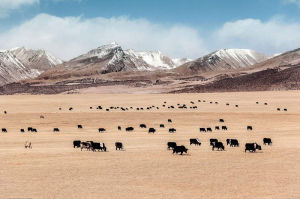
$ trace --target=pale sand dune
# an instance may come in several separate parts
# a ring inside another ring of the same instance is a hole
[[[220,94],[142,95],[89,95],[21,96],[0,96],[0,127],[8,130],[7,134],[0,133],[0,198],[193,198],[226,198],[293,199],[300,198],[300,92],[296,91],[282,92],[224,93]],[[162,105],[165,100],[170,104],[184,103],[188,104],[192,99],[198,107],[198,110],[171,110],[133,111],[123,112],[114,110],[110,112],[89,109],[90,106],[133,106]],[[72,148],[72,143],[74,139],[101,141],[107,145],[109,152],[90,152]],[[227,138],[237,138],[241,145],[238,149],[225,146],[226,152],[211,151],[208,142],[210,138],[218,138],[225,144]],[[257,142],[261,145],[263,137],[272,137],[273,146],[262,146],[263,150],[256,153],[244,153],[244,143],[249,142]],[[189,155],[172,155],[171,151],[166,150],[167,141],[174,141],[189,147]],[[199,127],[213,127],[221,124],[217,121],[222,117],[228,128],[228,132],[199,133]],[[149,135],[145,129],[137,128],[141,122],[157,129],[157,134]],[[19,133],[19,128],[26,128],[30,125],[38,129],[38,134]],[[117,131],[117,125],[135,127],[135,131],[131,133]],[[115,151],[114,144],[117,140],[123,142],[126,151]],[[201,147],[189,145],[189,138],[199,138],[202,143]],[[28,140],[32,142],[33,150],[24,150],[24,144]],[[178,130],[175,134],[168,134],[167,129],[172,126]],[[107,133],[99,134],[96,130],[100,127],[107,128]],[[54,127],[60,128],[61,133],[55,135],[52,131]],[[246,132],[246,125],[253,125],[253,132]],[[288,108],[288,112],[276,111],[277,107]],[[165,123],[166,129],[159,129],[159,123]],[[77,124],[82,124],[84,129],[77,129]],[[197,103],[198,99],[208,101],[205,103]],[[209,101],[219,101],[218,105],[209,103]],[[67,110],[71,105],[75,109],[71,112]],[[174,121],[170,124],[166,123],[168,118]],[[264,106],[262,102],[268,102],[269,106]],[[235,108],[233,104],[239,104],[240,108]],[[46,119],[40,119],[40,115],[44,115]],[[4,110],[8,111],[7,115],[2,114]],[[224,104],[230,102],[229,107]],[[62,112],[57,108],[62,107]],[[257,100],[260,104],[256,105]]]

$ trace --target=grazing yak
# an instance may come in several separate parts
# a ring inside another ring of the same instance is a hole
[[[169,142],[167,143],[168,149],[168,150],[173,149],[177,146],[176,142]]]
[[[226,143],[228,146],[231,142],[231,139],[226,139]]]
[[[121,131],[121,126],[118,126],[118,130]]]
[[[208,132],[212,132],[212,128],[209,127],[205,130]]]
[[[123,150],[123,146],[122,142],[115,142],[116,151],[117,150]]]
[[[55,128],[54,127],[53,132],[60,132],[59,128]]]
[[[20,132],[23,133],[26,131],[24,129],[20,129]]]
[[[249,152],[256,152],[256,150],[261,150],[261,146],[256,143],[246,143],[245,146],[245,153],[248,149]]]
[[[127,127],[125,130],[128,132],[133,131],[135,129],[132,127]]]
[[[84,127],[81,125],[77,125],[78,129],[82,129]]]
[[[223,150],[223,152],[225,148],[222,142],[213,142],[212,150],[214,150],[214,148],[217,148],[217,150]]]
[[[230,146],[231,147],[239,147],[239,143],[237,139],[230,139],[230,144],[229,142]]]
[[[167,120],[169,121],[167,122],[172,123],[172,120],[170,119]]]
[[[79,140],[74,140],[73,143],[73,148],[80,148],[81,146],[81,141]]]
[[[175,133],[176,131],[176,129],[174,128],[170,128],[169,131],[169,133]]]
[[[227,129],[228,131],[227,126],[222,126],[222,130],[223,130],[227,131]]]
[[[29,127],[27,128],[28,132],[37,132],[37,129],[32,127]]]
[[[251,130],[249,131],[253,130],[253,127],[252,126],[247,126],[247,130]]]
[[[214,144],[214,143],[218,142],[218,139],[216,139],[212,138],[211,140],[210,138],[210,146],[213,146]]]
[[[219,126],[215,126],[215,130],[220,130],[220,127]]]
[[[206,129],[204,128],[200,128],[200,132],[206,132]]]
[[[102,110],[102,106],[99,106],[95,109]]]
[[[220,122],[224,123],[224,119],[219,119],[219,123]]]
[[[144,124],[140,124],[140,128],[146,128],[148,127]]]
[[[7,129],[6,128],[2,128],[2,133],[7,133]]]
[[[272,145],[272,141],[271,138],[263,138],[263,143],[264,145],[269,144],[267,145]]]
[[[104,128],[98,128],[98,132],[101,133],[106,131],[106,129]]]
[[[190,141],[190,145],[194,144],[195,145],[199,145],[200,147],[201,143],[198,138],[191,138]]]
[[[156,131],[156,129],[154,128],[149,128],[148,133],[155,133]]]
[[[188,149],[184,146],[182,145],[180,146],[175,146],[173,149],[173,154],[176,153],[176,154],[180,153],[180,155],[183,155],[183,152],[187,153]]]
[[[91,142],[93,143],[91,143],[92,145],[92,150],[94,153],[97,149],[97,151],[102,151],[106,152],[107,149],[104,143]]]
[[[82,152],[82,149],[91,150],[92,148],[92,143],[94,142],[90,141],[86,141],[88,142],[82,142],[81,141],[80,146]]]
[[[71,107],[70,106],[69,111],[72,111],[74,109]]]
[[[160,124],[160,128],[165,128],[165,125],[164,124]]]
[[[27,148],[32,149],[32,145],[31,142],[27,141],[26,140],[24,147]]]

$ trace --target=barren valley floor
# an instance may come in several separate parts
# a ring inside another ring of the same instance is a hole
[[[300,197],[300,91],[282,91],[276,92],[216,93],[194,94],[142,94],[138,95],[100,94],[50,95],[16,95],[0,97],[0,127],[7,129],[8,133],[0,133],[0,198],[196,198],[218,198],[295,199]],[[109,152],[92,152],[73,148],[72,144],[73,140],[105,142]],[[225,146],[225,151],[213,151],[209,145],[209,138],[217,138],[225,144],[227,138],[239,139],[240,147],[236,148]],[[118,110],[105,111],[95,109],[100,105],[106,108],[112,106],[135,107],[160,106],[159,110],[154,109],[141,111],[131,110],[125,112]],[[189,150],[187,155],[173,155],[166,145],[169,140],[186,146]],[[262,150],[255,153],[244,152],[245,142],[257,142],[262,146]],[[199,108],[183,110],[163,108],[164,100],[169,105],[186,104]],[[37,128],[38,133],[20,133],[20,128],[26,128],[30,126]],[[138,127],[142,123],[157,130],[156,134],[148,134],[147,130]],[[201,146],[189,146],[189,138],[198,138],[202,142]],[[116,151],[114,145],[117,140],[124,144],[125,151]],[[213,133],[199,133],[199,127],[213,127]],[[263,146],[262,141],[264,137],[272,138],[273,146]],[[226,125],[229,131],[214,131],[216,125]],[[32,141],[33,149],[24,149],[24,141]],[[127,126],[132,126],[136,129],[130,133],[124,130]],[[106,128],[106,133],[97,133],[100,127]],[[253,125],[253,131],[246,131],[247,125]],[[53,127],[60,128],[60,133],[53,133]],[[169,133],[168,128],[176,128],[176,133]],[[287,112],[275,110],[278,108],[287,108]],[[158,128],[161,123],[165,124],[166,128]],[[77,124],[82,124],[84,129],[78,129]],[[220,118],[224,119],[226,123],[219,123]],[[122,131],[117,130],[118,125],[122,126]],[[9,114],[3,115],[5,109]],[[40,115],[46,117],[41,120]],[[172,123],[166,122],[170,118]],[[74,107],[70,112],[69,107]],[[196,103],[190,104],[190,100]]]

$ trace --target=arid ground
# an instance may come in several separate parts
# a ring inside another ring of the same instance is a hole
[[[205,199],[209,198],[276,199],[293,199],[300,198],[300,91],[281,91],[279,92],[269,92],[186,94],[152,94],[130,95],[108,94],[40,95],[35,96],[25,95],[0,96],[0,127],[7,129],[8,133],[0,133],[0,198],[151,198],[194,198]],[[82,151],[73,148],[72,141],[78,139],[84,141],[91,140],[106,143],[109,152]],[[227,138],[237,138],[241,144],[239,148],[225,147],[225,151],[213,151],[209,145],[209,138],[217,138],[225,144]],[[95,109],[99,105],[105,107],[116,106],[131,107],[146,107],[151,105],[160,106],[159,110],[154,109],[141,111],[131,110],[125,112],[118,110],[105,111]],[[186,146],[189,150],[187,155],[173,155],[166,145],[169,140]],[[186,104],[191,107],[190,101],[194,101],[198,109],[190,109],[184,110],[163,108],[164,101],[169,105]],[[262,145],[262,150],[255,153],[244,152],[245,142],[256,142]],[[140,123],[144,123],[149,127],[154,127],[158,131],[154,134],[148,134],[147,129],[138,128]],[[26,128],[30,126],[37,128],[38,133],[20,133],[20,128]],[[189,146],[189,138],[200,138],[201,146]],[[114,144],[117,140],[123,142],[125,151],[116,151]],[[262,144],[263,137],[272,137],[273,145],[268,147]],[[199,133],[199,127],[213,127],[213,133]],[[216,125],[227,125],[228,131],[214,131]],[[33,149],[24,148],[25,141],[32,141]],[[136,129],[130,133],[124,130],[127,126],[132,126]],[[172,126],[178,131],[173,134],[167,132]],[[99,127],[106,128],[107,132],[98,134]],[[253,131],[246,131],[247,125],[253,125]],[[59,128],[61,133],[53,133],[53,127]],[[84,129],[77,129],[77,124],[82,124]],[[158,128],[161,123],[165,124],[166,128]],[[167,123],[168,118],[173,119],[173,123]],[[226,123],[219,123],[220,118],[224,119]],[[118,125],[122,126],[122,131],[117,130]],[[40,115],[46,117],[41,120]],[[69,107],[74,107],[70,112]],[[2,114],[5,109],[7,114]],[[282,111],[276,111],[280,107]],[[286,113],[282,109],[287,108]]]

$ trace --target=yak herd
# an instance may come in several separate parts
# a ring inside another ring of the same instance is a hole
[[[105,143],[100,143],[91,141],[87,141],[73,140],[73,147],[76,148],[84,149],[88,151],[107,151]],[[183,145],[179,145],[175,142],[167,142],[167,149],[173,151],[173,154],[178,154],[183,155],[183,153],[187,153],[189,149]],[[224,143],[215,138],[211,138],[209,141],[212,150],[224,151],[225,149]],[[245,152],[249,151],[250,152],[256,152],[256,150],[261,150],[261,146],[256,143],[245,143]],[[237,139],[226,139],[226,145],[230,147],[238,147],[241,145]],[[190,138],[190,145],[201,146],[201,141],[197,138]],[[115,142],[115,150],[124,150],[122,142]],[[272,145],[272,141],[271,138],[263,138],[263,145]],[[209,128],[204,128],[200,127],[200,132],[212,132],[212,128],[208,127]],[[154,127],[148,127],[148,133],[156,133],[157,131]],[[126,127],[124,131],[129,132],[134,131],[134,127]],[[147,124],[141,124],[138,126],[142,129],[147,129]],[[177,129],[173,128],[169,128],[169,133],[175,133]],[[101,132],[105,132],[105,128],[99,128],[98,131]],[[247,130],[253,130],[253,126],[247,126]],[[165,124],[159,124],[160,128],[165,128]],[[227,126],[222,126],[221,130],[227,130]],[[224,123],[224,119],[220,119],[219,122]],[[119,131],[122,129],[121,126],[117,126]],[[78,128],[83,128],[82,125],[77,125]],[[219,126],[216,126],[215,129],[220,130]],[[171,119],[166,120],[170,123],[172,123]]]
[[[193,101],[189,101],[191,105],[177,103],[177,107],[173,105],[167,105],[167,102],[164,102],[161,107],[152,105],[153,106],[141,107],[118,107],[113,106],[106,108],[99,106],[96,107],[97,110],[103,110],[107,111],[116,110],[126,111],[133,110],[139,111],[164,108],[173,109],[198,109],[198,108]],[[73,148],[80,148],[82,152],[82,150],[93,151],[101,151],[106,152],[107,150],[105,143],[91,141],[87,141],[73,140]],[[183,155],[183,153],[187,153],[189,149],[183,145],[179,145],[175,142],[167,142],[167,149],[173,151],[173,154],[178,154]],[[225,149],[224,143],[215,138],[211,138],[209,141],[212,150],[224,151]],[[260,145],[256,143],[245,143],[245,152],[255,152],[262,149]],[[224,119],[219,119],[219,122],[223,125],[218,125],[214,127],[214,131],[228,131],[228,126],[224,125],[225,121]],[[241,145],[237,139],[226,139],[226,145],[232,147],[238,147]],[[139,127],[143,129],[148,129],[148,134],[153,134],[157,132],[157,128],[149,127],[145,124],[140,124]],[[201,141],[197,138],[190,138],[190,145],[201,146]],[[208,133],[213,131],[213,127],[200,127],[199,130],[201,132]],[[123,142],[115,142],[115,150],[124,150]],[[263,144],[271,145],[272,143],[271,138],[263,138]],[[134,127],[130,126],[125,128],[125,132],[130,132],[134,131]],[[26,140],[25,148],[32,148],[32,143]],[[28,132],[37,132],[37,128],[29,127],[27,129]],[[176,128],[169,128],[168,131],[170,133],[176,133]],[[98,128],[98,132],[101,133],[106,132],[106,128]],[[61,131],[58,127],[53,128],[53,132],[58,133]],[[253,127],[249,125],[246,127],[247,131],[252,131]],[[79,124],[78,123],[77,128],[79,129],[83,129],[83,125]],[[159,128],[165,128],[165,124],[159,124]],[[3,134],[8,132],[6,128],[2,128]],[[173,123],[172,119],[168,119],[166,123]],[[122,126],[117,126],[118,131],[122,130]],[[21,134],[25,132],[25,129],[20,129]],[[212,102],[211,100],[210,104],[220,104],[217,102]],[[73,111],[73,107],[69,107],[68,110]],[[198,102],[207,102],[204,100],[198,100]],[[43,119],[45,118],[42,114],[39,118]],[[238,103],[233,107],[239,108]],[[226,106],[230,106],[230,104],[226,102]],[[61,111],[62,109],[61,107],[57,108]],[[283,108],[284,112],[288,109]],[[278,108],[276,109],[279,111],[282,109]],[[4,114],[7,114],[7,111],[4,111]],[[263,105],[267,106],[268,102]],[[257,101],[256,104],[260,104]],[[91,106],[90,109],[94,109]]]

